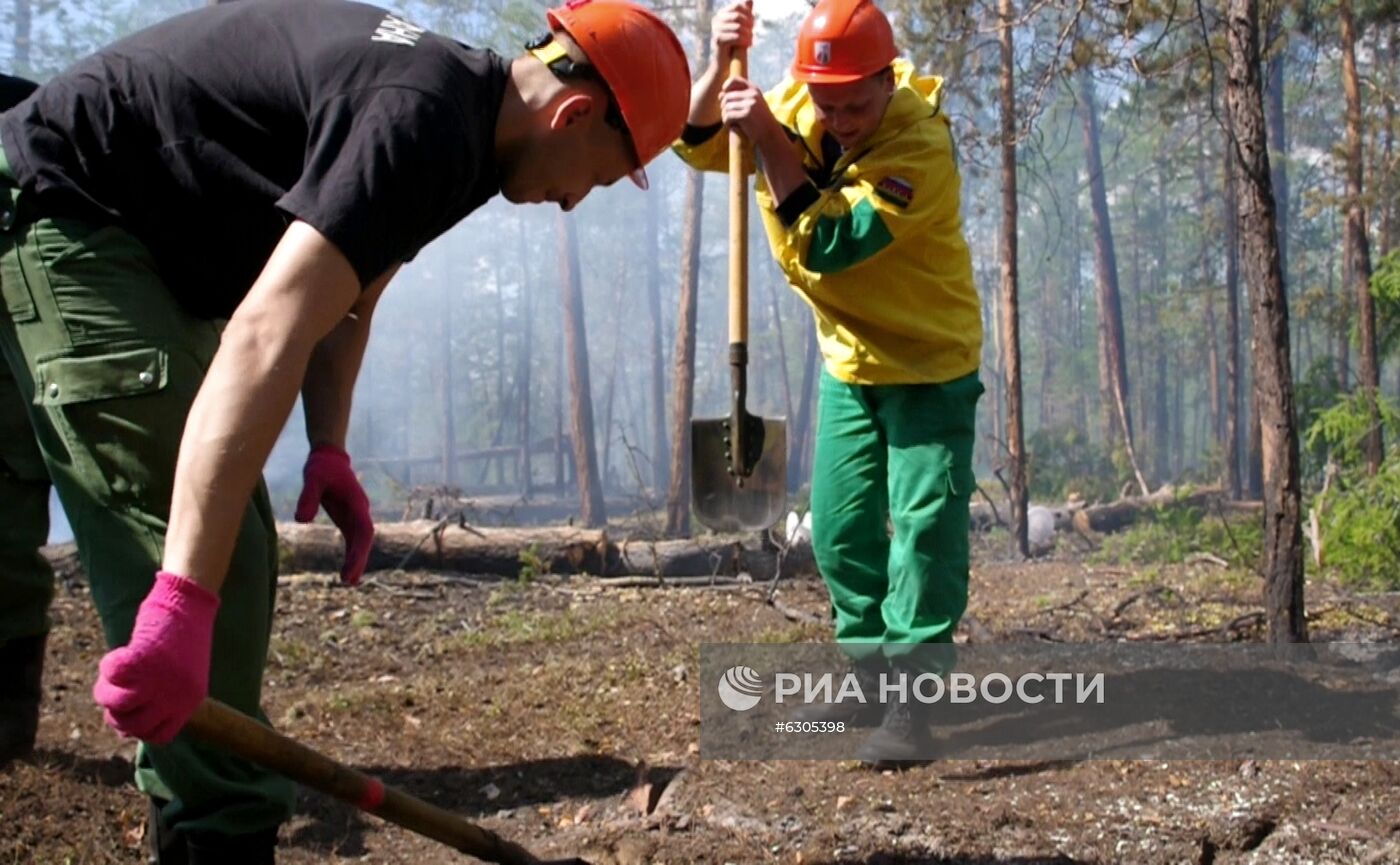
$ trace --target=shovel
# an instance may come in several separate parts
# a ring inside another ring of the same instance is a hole
[[[776,523],[786,509],[786,419],[758,418],[747,411],[748,269],[747,146],[739,131],[729,131],[730,218],[729,223],[729,361],[731,376],[731,412],[728,418],[692,419],[692,499],[698,521],[717,532],[765,530]],[[736,49],[728,62],[730,77],[746,76],[746,51]]]
[[[341,764],[278,733],[217,700],[207,697],[187,724],[187,729],[199,738],[353,806],[481,860],[499,865],[589,865],[583,859],[541,860],[527,850],[449,812],[414,797],[373,777]]]

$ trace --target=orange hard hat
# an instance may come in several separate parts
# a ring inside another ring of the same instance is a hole
[[[860,80],[889,66],[897,56],[892,28],[884,13],[869,0],[820,0],[803,22],[798,38],[797,54],[791,68],[791,74],[795,80],[811,84],[837,84]]]
[[[691,81],[688,61],[680,42],[670,28],[650,10],[625,0],[570,0],[564,6],[547,11],[549,25],[562,30],[574,40],[612,92],[634,147],[638,167],[632,176],[641,188],[648,186],[643,166],[670,147],[681,135],[688,115]]]

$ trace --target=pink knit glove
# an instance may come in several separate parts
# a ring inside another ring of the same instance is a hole
[[[218,595],[188,579],[160,570],[153,587],[138,610],[129,644],[109,651],[100,662],[98,679],[93,688],[93,699],[105,709],[105,722],[122,735],[161,745],[174,739],[207,694],[214,620],[221,601]]]
[[[345,538],[346,554],[340,578],[344,584],[353,586],[358,584],[366,568],[374,536],[374,528],[367,497],[352,468],[349,455],[338,447],[323,444],[312,448],[304,468],[304,486],[295,511],[295,521],[306,524],[315,518],[319,506],[323,508]]]

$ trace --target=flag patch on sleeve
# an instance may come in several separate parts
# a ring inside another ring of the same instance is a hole
[[[913,185],[903,178],[895,176],[888,176],[879,181],[875,188],[876,193],[886,201],[900,208],[906,208],[911,204],[914,193]]]

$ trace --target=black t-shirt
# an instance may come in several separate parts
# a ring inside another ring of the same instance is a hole
[[[345,254],[364,284],[406,259],[499,191],[493,134],[507,79],[506,61],[489,51],[477,50],[421,29],[377,7],[334,0],[244,0],[184,14],[117,42],[56,77],[0,120],[0,137],[17,180],[44,215],[78,217],[122,225],[146,244],[176,299],[196,316],[227,317],[246,293],[290,221],[298,218],[317,228]]]
[[[0,111],[5,111],[17,104],[30,95],[37,89],[38,85],[34,82],[24,78],[4,74],[0,74]]]

